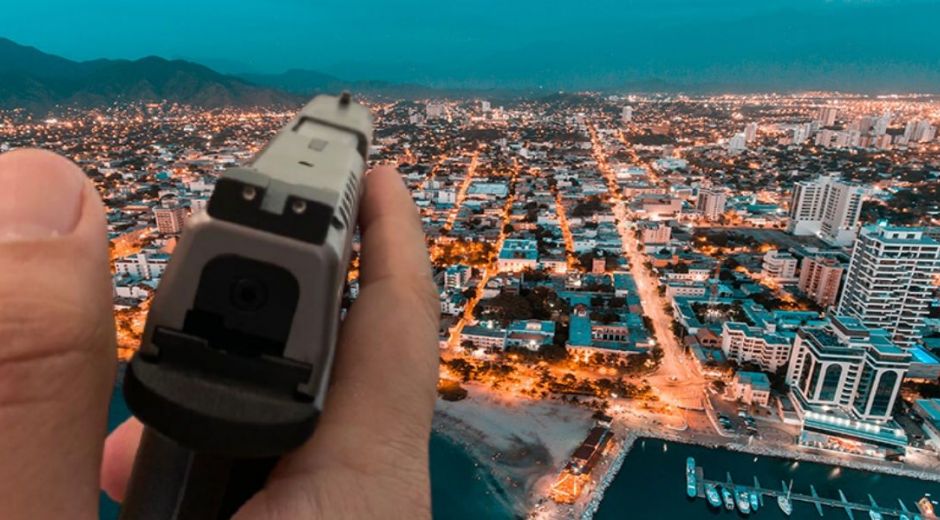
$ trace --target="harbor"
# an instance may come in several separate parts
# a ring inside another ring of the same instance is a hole
[[[630,511],[632,518],[654,518],[713,519],[719,516],[730,518],[745,516],[740,512],[731,487],[729,493],[734,501],[732,511],[726,510],[722,491],[730,473],[733,484],[745,488],[769,489],[767,494],[758,494],[758,509],[749,513],[746,517],[767,520],[826,518],[835,519],[850,518],[841,505],[832,506],[839,498],[841,489],[848,501],[865,507],[852,510],[854,519],[869,520],[871,507],[869,493],[882,508],[882,518],[894,520],[901,517],[890,512],[903,512],[898,500],[902,501],[910,512],[907,518],[913,520],[918,515],[924,520],[931,518],[920,513],[915,504],[924,496],[940,497],[940,485],[936,481],[851,467],[824,462],[789,458],[645,437],[640,437],[634,442],[617,476],[604,489],[603,497],[592,517],[596,520],[622,520],[625,511]],[[821,518],[814,501],[791,499],[792,514],[788,515],[778,505],[777,498],[786,496],[785,484],[788,488],[793,480],[791,495],[812,496],[811,484],[819,497],[828,500],[818,501],[824,514]],[[693,468],[704,468],[701,472],[693,471],[696,479],[693,498],[688,496],[687,467],[689,457],[694,458]],[[721,504],[720,508],[710,506],[703,489],[706,482],[714,484]]]
[[[743,481],[735,482],[730,472],[726,472],[723,480],[718,480],[706,478],[704,468],[697,465],[693,457],[687,457],[686,462],[686,494],[691,498],[704,499],[713,508],[739,512],[745,515],[759,512],[762,508],[770,506],[778,508],[786,517],[792,514],[794,501],[812,505],[820,517],[825,516],[826,508],[841,510],[849,519],[866,518],[873,520],[880,520],[884,518],[897,518],[901,520],[935,520],[934,505],[927,494],[912,507],[908,507],[902,499],[897,499],[897,505],[880,505],[870,494],[866,494],[867,502],[849,501],[842,489],[838,490],[838,498],[821,496],[813,484],[809,484],[809,494],[797,492],[793,492],[793,481],[780,483],[780,487],[763,487],[756,475],[752,477],[752,482]]]

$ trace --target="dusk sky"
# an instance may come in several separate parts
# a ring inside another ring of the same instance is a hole
[[[312,69],[350,79],[377,79],[443,86],[516,86],[556,88],[600,87],[653,79],[685,84],[773,84],[864,89],[938,89],[940,84],[940,41],[935,30],[940,22],[940,1],[888,0],[605,0],[582,2],[547,0],[428,0],[317,2],[310,0],[185,0],[95,1],[47,0],[39,2],[6,2],[0,35],[71,59],[160,57],[192,59],[225,72],[279,72],[289,68]]]

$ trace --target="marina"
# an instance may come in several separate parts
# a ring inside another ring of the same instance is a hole
[[[821,497],[813,484],[809,485],[809,494],[792,492],[793,480],[789,483],[781,482],[781,488],[763,487],[756,476],[753,476],[753,485],[744,485],[735,483],[730,472],[726,472],[724,480],[706,479],[703,467],[696,465],[694,457],[688,457],[686,461],[686,490],[688,496],[698,498],[703,498],[712,507],[716,509],[723,507],[729,511],[738,510],[743,516],[758,512],[764,505],[766,497],[770,503],[776,502],[780,511],[786,516],[791,516],[794,502],[802,502],[812,505],[820,517],[825,516],[825,508],[840,510],[846,514],[849,519],[866,518],[877,520],[884,518],[897,518],[901,520],[936,520],[933,503],[928,494],[910,508],[901,499],[897,499],[897,506],[879,504],[869,493],[865,502],[850,501],[842,490],[838,490],[839,498]]]

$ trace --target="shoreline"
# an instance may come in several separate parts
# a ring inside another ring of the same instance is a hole
[[[557,454],[544,464],[513,464],[497,454],[504,450],[547,448],[544,441],[537,437],[533,440],[504,431],[489,431],[485,424],[479,424],[479,414],[491,413],[497,416],[518,411],[512,406],[486,395],[476,388],[466,400],[437,407],[432,430],[462,447],[488,471],[495,485],[499,486],[497,493],[500,499],[505,499],[508,511],[515,515],[531,515],[531,507],[547,498],[538,492],[566,459],[559,460]],[[600,506],[609,487],[623,469],[624,461],[638,441],[649,439],[793,461],[799,461],[936,483],[940,483],[940,461],[935,469],[912,468],[901,465],[813,452],[808,448],[795,446],[790,448],[764,445],[750,445],[736,441],[724,442],[685,431],[643,428],[638,430],[615,425],[613,431],[621,439],[614,452],[610,454],[597,483],[575,507],[572,517],[587,520],[592,518]],[[467,401],[473,404],[476,421],[461,416],[460,403]],[[574,413],[578,411],[589,412],[577,406],[565,405]],[[575,437],[569,443],[572,451],[581,439]],[[519,418],[520,424],[529,421],[531,417]],[[553,407],[560,407],[560,403],[549,401]],[[519,403],[523,406],[530,406],[534,403]],[[505,427],[510,429],[519,425],[512,424]]]
[[[829,455],[808,453],[804,451],[790,451],[784,448],[764,446],[751,446],[734,442],[726,444],[719,444],[698,439],[652,432],[636,438],[641,439],[653,439],[692,445],[713,449],[721,449],[754,455],[772,457],[804,462],[808,462],[869,472],[940,483],[940,465],[937,471],[930,471],[899,467],[861,460],[847,459],[838,459]]]

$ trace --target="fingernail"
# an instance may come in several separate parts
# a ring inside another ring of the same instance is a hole
[[[79,168],[65,159],[50,153],[34,150],[27,150],[0,155],[0,242],[40,240],[68,234],[76,227],[81,211],[84,186],[84,175]]]

